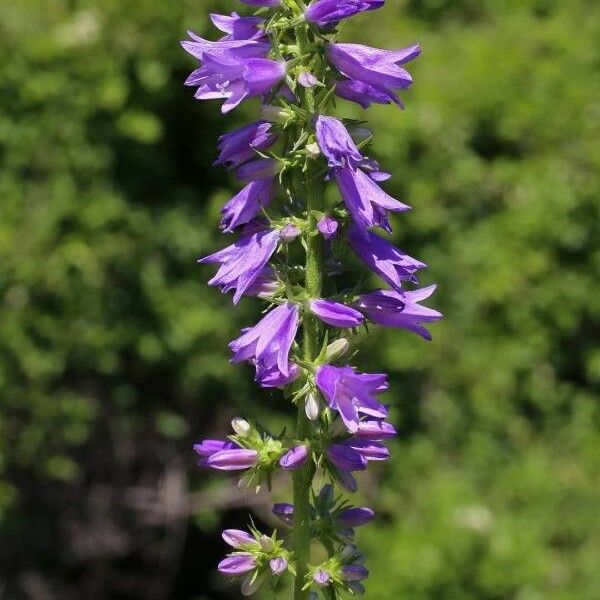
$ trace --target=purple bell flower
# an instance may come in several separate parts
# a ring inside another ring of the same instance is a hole
[[[396,96],[395,90],[404,89],[410,86],[412,82],[412,78],[408,72],[400,66],[416,58],[420,53],[420,48],[418,44],[396,51],[378,49],[358,44],[346,44],[330,43],[327,47],[327,56],[332,65],[348,78],[358,81],[391,98]]]
[[[264,19],[259,17],[242,17],[233,11],[230,15],[210,14],[210,18],[215,27],[226,34],[220,41],[241,40],[258,40],[266,35],[265,30],[261,27],[264,23]]]
[[[359,582],[367,579],[369,575],[369,571],[363,566],[358,564],[351,564],[342,566],[342,576],[345,581],[354,582]]]
[[[280,460],[279,463],[282,468],[286,470],[296,470],[302,467],[306,462],[309,456],[309,451],[307,445],[300,445],[288,451]]]
[[[426,268],[426,264],[411,257],[384,239],[371,232],[366,232],[356,225],[352,225],[348,231],[348,240],[355,253],[368,267],[398,291],[402,291],[402,281],[418,282],[415,274],[419,269]]]
[[[281,0],[240,0],[244,3],[251,6],[268,7],[277,7],[281,5]]]
[[[272,509],[272,513],[277,517],[285,524],[290,526],[293,525],[294,511],[294,505],[287,503],[278,503],[273,505]]]
[[[391,327],[404,328],[421,336],[427,340],[431,340],[431,334],[421,323],[437,322],[444,316],[437,311],[420,305],[419,302],[428,298],[434,293],[437,286],[433,285],[419,290],[398,292],[394,291],[383,290],[361,296],[357,304],[365,313],[371,321],[378,324]]]
[[[342,443],[354,451],[359,453],[366,461],[383,461],[388,460],[390,456],[390,452],[388,448],[378,441],[356,438],[358,437],[353,437]]]
[[[375,515],[374,511],[372,509],[365,507],[355,507],[342,510],[337,516],[336,519],[337,523],[343,527],[353,528],[365,525],[374,519]]]
[[[299,309],[296,304],[288,302],[275,308],[253,327],[244,329],[241,336],[230,343],[229,347],[233,353],[231,362],[251,361],[256,365],[257,379],[260,383],[263,376],[271,375],[270,370],[276,368],[284,378],[290,376],[290,369],[289,354],[296,335],[299,323]]]
[[[225,99],[222,109],[223,114],[229,112],[246,99],[266,94],[285,77],[286,68],[284,63],[262,57],[268,52],[269,45],[254,41],[240,41],[208,42],[194,35],[194,41],[182,42],[183,47],[191,54],[201,60],[203,66],[193,71],[184,84],[198,88],[194,98],[200,100]]]
[[[234,577],[244,575],[254,570],[256,566],[256,558],[251,554],[247,554],[235,554],[226,558],[219,563],[218,569],[221,574]]]
[[[288,567],[288,561],[283,557],[276,557],[278,558],[271,559],[269,563],[271,571],[273,575],[280,575],[286,571]]]
[[[219,137],[218,144],[219,157],[214,164],[219,166],[223,165],[229,168],[236,168],[247,161],[257,157],[257,151],[264,151],[273,145],[277,141],[278,135],[272,132],[273,124],[265,121],[258,121],[245,126],[223,135]]]
[[[225,542],[233,548],[238,549],[243,546],[260,546],[259,542],[247,532],[241,530],[231,529],[227,529],[222,532],[222,537]]]
[[[289,371],[287,375],[284,375],[279,369],[277,365],[265,369],[261,371],[258,381],[261,387],[266,388],[282,388],[294,382],[300,375],[302,371],[298,365],[290,362],[289,365]]]
[[[369,420],[360,421],[358,429],[354,435],[354,438],[378,441],[395,437],[397,432],[394,426],[386,421],[369,419]]]
[[[236,172],[236,177],[241,180],[246,181],[256,181],[266,179],[272,180],[273,177],[279,172],[280,168],[279,162],[273,159],[256,159],[241,165]]]
[[[350,472],[355,471],[366,470],[368,461],[363,457],[361,453],[344,444],[332,444],[327,450],[327,457],[339,470]]]
[[[319,231],[323,236],[326,241],[328,241],[335,237],[337,233],[339,227],[339,223],[333,218],[328,216],[324,216],[317,222],[317,227]]]
[[[404,106],[400,98],[395,94],[390,94],[379,90],[370,85],[354,79],[346,79],[341,81],[337,82],[335,90],[337,96],[356,103],[365,109],[370,107],[372,103],[381,104],[388,104],[395,103],[403,110]]]
[[[218,452],[226,450],[239,449],[239,445],[230,441],[207,439],[193,446],[194,451],[200,456],[199,466],[206,467],[208,466],[208,458]]]
[[[213,454],[206,460],[207,466],[217,470],[228,471],[232,471],[245,470],[251,468],[257,464],[258,460],[258,452],[254,450],[238,448],[229,450],[222,450]]]
[[[358,373],[351,367],[336,367],[329,365],[323,365],[317,370],[315,382],[327,400],[330,407],[339,412],[346,427],[352,433],[358,432],[360,425],[360,415],[362,414],[377,418],[385,418],[388,412],[387,408],[375,400],[375,395],[382,393],[388,389],[387,376],[383,374],[376,374]]]
[[[315,571],[313,578],[314,582],[319,585],[324,587],[329,585],[331,581],[331,576],[325,569],[320,568]]]
[[[358,13],[377,9],[384,5],[385,0],[314,0],[309,6],[305,12],[305,16],[306,20],[323,28],[333,26],[343,19],[348,18]]]
[[[338,188],[346,206],[360,230],[365,231],[373,227],[378,226],[391,234],[391,228],[387,216],[387,211],[400,212],[410,210],[410,207],[398,201],[382,190],[372,178],[359,169],[345,168],[335,169],[335,175]]]
[[[328,164],[331,168],[341,168],[358,165],[363,161],[363,157],[341,120],[332,117],[320,115],[315,119],[315,129],[317,141],[322,153],[326,157]]]
[[[233,300],[234,304],[238,303],[242,296],[256,281],[264,273],[264,269],[277,247],[280,235],[278,230],[260,229],[254,232],[243,233],[235,243],[213,254],[198,260],[202,264],[221,264],[215,276],[209,281],[209,285],[219,287],[223,294],[235,289]]]
[[[320,320],[329,325],[342,328],[351,328],[360,326],[364,321],[364,317],[362,313],[344,304],[324,299],[316,299],[309,302],[311,312],[317,316]]]
[[[231,233],[238,227],[248,223],[254,219],[259,214],[261,207],[265,207],[269,205],[272,199],[274,188],[274,178],[266,178],[250,182],[237,194],[227,202],[221,210],[222,218],[220,226],[224,233]]]

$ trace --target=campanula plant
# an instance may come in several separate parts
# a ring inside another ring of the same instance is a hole
[[[233,551],[218,565],[222,575],[240,579],[242,595],[250,595],[282,577],[291,577],[293,600],[304,600],[322,595],[326,600],[363,593],[368,571],[355,541],[355,530],[376,518],[371,508],[355,506],[345,498],[358,489],[355,473],[366,470],[371,461],[386,461],[390,455],[386,442],[397,434],[381,396],[389,387],[386,373],[364,373],[348,358],[351,341],[369,323],[403,329],[430,340],[426,324],[439,320],[442,314],[420,304],[435,292],[435,286],[418,289],[419,273],[427,265],[393,245],[385,236],[392,232],[390,213],[401,213],[412,208],[385,192],[384,182],[392,176],[365,153],[374,136],[362,125],[330,115],[336,96],[368,108],[372,103],[402,105],[399,94],[413,83],[406,66],[421,53],[417,44],[396,51],[337,41],[340,21],[382,7],[386,0],[242,0],[256,10],[256,15],[210,15],[213,24],[225,35],[212,42],[191,32],[182,45],[199,63],[185,83],[194,88],[198,100],[222,100],[222,112],[227,114],[248,98],[260,99],[260,119],[219,138],[217,164],[234,172],[242,188],[222,209],[222,233],[235,236],[232,242],[199,262],[219,267],[209,283],[232,296],[233,305],[248,295],[267,302],[264,316],[229,343],[232,363],[248,363],[254,367],[256,384],[263,388],[281,388],[298,413],[294,432],[275,435],[250,419],[235,418],[229,439],[200,441],[195,447],[201,467],[240,473],[242,486],[269,485],[276,474],[291,473],[294,502],[274,504],[273,513],[282,523],[285,532],[268,535],[251,526],[248,531],[225,530],[222,537]],[[360,289],[369,270],[390,287],[380,289]],[[360,267],[353,270],[343,260],[347,246],[356,254]],[[330,184],[340,192],[336,201],[326,204],[324,190]],[[313,543],[321,543],[327,558],[314,561]]]

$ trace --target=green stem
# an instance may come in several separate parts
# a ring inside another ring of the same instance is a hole
[[[295,473],[293,480],[294,512],[294,545],[297,573],[294,583],[293,600],[305,600],[308,596],[308,590],[303,590],[310,561],[312,534],[310,492],[315,472],[314,464],[309,463]],[[320,168],[315,161],[309,160],[302,181],[301,188],[297,191],[306,195],[307,218],[309,222],[308,233],[305,237],[306,256],[305,273],[305,288],[309,298],[317,298],[321,296],[322,282],[322,250],[320,236],[310,235],[317,228],[313,211],[321,210],[323,193],[322,180],[318,175]],[[319,323],[313,315],[306,311],[303,318],[303,359],[309,363],[315,360],[320,350],[320,332]],[[302,440],[310,436],[312,426],[305,414],[304,407],[301,402],[298,408],[297,427],[297,439]],[[315,110],[315,99],[311,89],[300,90],[301,106],[307,110],[309,121],[305,124],[309,130],[312,126],[312,117]],[[301,55],[309,43],[307,25],[301,25],[296,28],[296,36]]]

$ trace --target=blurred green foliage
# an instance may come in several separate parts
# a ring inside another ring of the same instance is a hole
[[[394,176],[388,188],[416,210],[395,220],[398,244],[432,265],[424,280],[441,285],[433,303],[447,315],[428,345],[410,334],[377,330],[360,353],[364,368],[390,371],[394,382],[389,399],[403,431],[393,461],[363,493],[379,510],[381,520],[361,535],[373,574],[368,596],[380,600],[595,600],[600,586],[600,485],[599,347],[600,45],[600,8],[595,1],[518,0],[390,0],[383,12],[362,16],[344,30],[346,38],[388,48],[420,41],[425,52],[411,69],[417,85],[405,95],[407,111],[376,107],[367,114],[376,134],[374,153]],[[224,122],[215,104],[197,104],[181,83],[192,64],[176,45],[187,27],[205,33],[208,10],[237,8],[233,1],[18,0],[0,6],[0,238],[0,531],[22,531],[32,513],[61,509],[45,507],[39,492],[107,478],[120,444],[133,440],[148,443],[159,464],[167,456],[187,456],[191,439],[223,425],[236,410],[263,415],[284,407],[276,392],[261,396],[252,384],[250,371],[227,363],[226,341],[257,316],[258,304],[248,300],[237,310],[204,284],[209,271],[195,266],[195,258],[222,243],[216,232],[219,208],[235,185],[212,166],[216,135],[253,115],[252,105]],[[339,104],[343,116],[365,117],[351,105]],[[109,457],[96,469],[97,451]]]

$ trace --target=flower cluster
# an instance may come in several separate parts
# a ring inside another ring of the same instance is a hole
[[[291,472],[294,485],[294,502],[274,504],[273,513],[292,533],[290,546],[274,532],[270,537],[251,527],[250,533],[226,529],[222,538],[234,551],[218,565],[224,575],[242,578],[242,594],[255,593],[266,580],[292,574],[294,600],[313,598],[320,590],[325,598],[338,598],[341,593],[361,594],[368,572],[355,542],[355,529],[374,519],[372,509],[349,505],[342,494],[357,491],[356,473],[365,470],[371,461],[385,461],[391,456],[385,442],[397,435],[380,397],[389,387],[386,373],[361,373],[347,358],[352,338],[370,323],[403,329],[431,340],[426,325],[441,319],[441,313],[420,304],[434,292],[435,286],[414,289],[425,264],[392,244],[384,235],[392,233],[391,214],[411,210],[382,187],[391,176],[364,152],[374,137],[361,123],[328,115],[334,95],[367,108],[373,103],[402,105],[398,93],[411,85],[413,79],[404,66],[421,53],[418,44],[394,51],[336,41],[341,20],[383,7],[385,0],[314,0],[307,5],[299,0],[241,0],[257,10],[253,16],[211,14],[212,22],[224,35],[212,42],[191,32],[182,45],[200,63],[186,81],[199,100],[222,99],[222,113],[229,113],[244,101],[255,97],[260,103],[260,119],[220,137],[216,165],[232,170],[242,187],[222,208],[221,231],[236,238],[222,249],[198,261],[218,268],[209,282],[238,304],[245,295],[260,298],[269,304],[263,317],[229,343],[231,362],[251,364],[260,388],[281,388],[298,410],[297,431],[275,435],[258,425],[237,417],[228,440],[204,440],[194,446],[201,467],[240,473],[242,485],[269,486],[276,473]],[[376,291],[359,288],[370,271],[389,286]],[[311,540],[322,543],[328,559],[314,565],[311,560]],[[327,185],[336,185],[340,201],[327,206],[323,191]],[[344,259],[348,246],[359,259],[351,265]],[[329,481],[316,490],[316,481]]]

